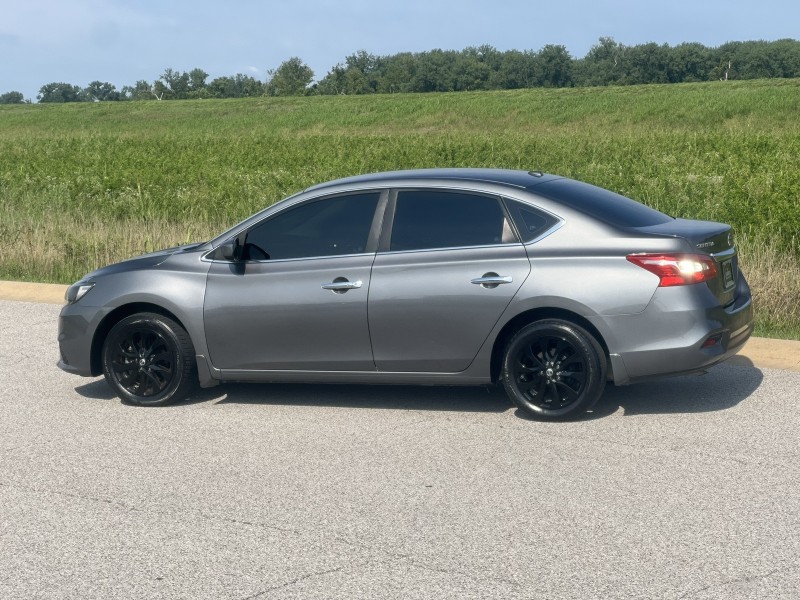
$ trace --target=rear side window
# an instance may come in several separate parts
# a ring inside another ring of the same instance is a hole
[[[396,251],[477,246],[517,242],[500,203],[497,198],[475,194],[429,190],[399,191],[397,198],[389,250]]]
[[[524,203],[511,200],[506,200],[506,204],[516,225],[523,242],[529,242],[539,237],[559,221],[557,218],[534,207]]]
[[[620,227],[643,227],[661,224],[671,221],[671,217],[636,201],[605,189],[581,182],[568,179],[560,179],[535,186],[531,191],[536,194],[549,198],[612,225]]]

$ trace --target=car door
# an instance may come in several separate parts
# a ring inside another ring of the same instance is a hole
[[[377,225],[380,191],[339,195],[302,203],[268,217],[238,237],[244,240],[242,259],[236,262],[214,259],[208,274],[204,311],[206,337],[212,365],[225,371],[254,371],[297,370],[352,371],[375,370],[367,321],[367,300],[377,238],[372,228]]]
[[[400,372],[461,372],[469,366],[500,316],[528,275],[530,266],[524,246],[518,240],[500,199],[491,195],[430,189],[400,190],[390,198],[384,235],[373,267],[369,303],[369,323],[376,365],[379,371]]]

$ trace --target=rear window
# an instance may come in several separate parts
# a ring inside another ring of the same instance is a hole
[[[568,179],[561,179],[537,185],[531,192],[556,201],[588,215],[615,226],[622,227],[643,227],[661,224],[673,220],[671,217],[636,201],[605,189],[581,182]]]

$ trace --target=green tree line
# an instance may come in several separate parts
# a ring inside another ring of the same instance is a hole
[[[405,52],[386,56],[374,55],[362,50],[348,56],[318,81],[314,81],[315,73],[299,58],[293,57],[269,72],[266,82],[244,74],[219,77],[207,82],[209,74],[199,67],[185,73],[169,68],[154,82],[140,80],[119,90],[111,83],[94,81],[84,88],[63,82],[53,82],[41,86],[37,99],[41,103],[137,100],[159,100],[205,98],[235,98],[270,95],[277,96],[356,94],[508,89],[539,87],[569,87],[691,82],[717,80],[800,77],[800,41],[793,40],[729,42],[715,48],[698,43],[684,43],[674,46],[652,43],[627,46],[604,36],[581,58],[573,58],[563,45],[547,45],[537,51],[500,51],[489,45],[467,48],[460,51],[439,49],[416,53]],[[0,95],[0,103],[26,103],[21,92],[13,91]]]

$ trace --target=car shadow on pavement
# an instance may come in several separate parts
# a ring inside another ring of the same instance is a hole
[[[500,386],[485,386],[475,387],[453,386],[368,385],[280,383],[261,384],[257,383],[225,383],[216,387],[200,390],[178,406],[202,403],[226,404],[285,405],[385,409],[501,413],[514,407]],[[102,400],[118,399],[104,379],[99,379],[75,388],[76,392],[84,397]]]
[[[351,408],[501,413],[514,408],[500,385],[479,387],[386,385],[226,383],[216,387],[200,390],[181,405],[202,403],[231,404],[319,406]],[[619,387],[609,384],[595,407],[579,420],[591,420],[607,417],[622,409],[624,415],[712,412],[732,408],[749,397],[761,384],[764,376],[760,370],[740,360],[733,364],[726,363],[713,368],[707,374],[666,378]],[[115,394],[102,378],[75,388],[76,392],[84,397],[105,400],[117,399]],[[519,419],[533,420],[517,408],[514,413]]]
[[[725,410],[734,407],[748,398],[763,382],[763,373],[746,359],[731,363],[726,363],[713,367],[706,374],[670,377],[623,386],[608,385],[601,399],[587,417],[591,419],[605,417],[622,409],[624,416],[649,414],[699,413]]]
[[[331,384],[243,384],[229,383],[196,394],[198,399],[207,393],[211,400],[219,404],[235,403],[246,404],[316,406],[379,409],[472,412],[490,412],[499,413],[511,409],[513,405],[499,386],[466,387],[458,386],[363,385]]]

